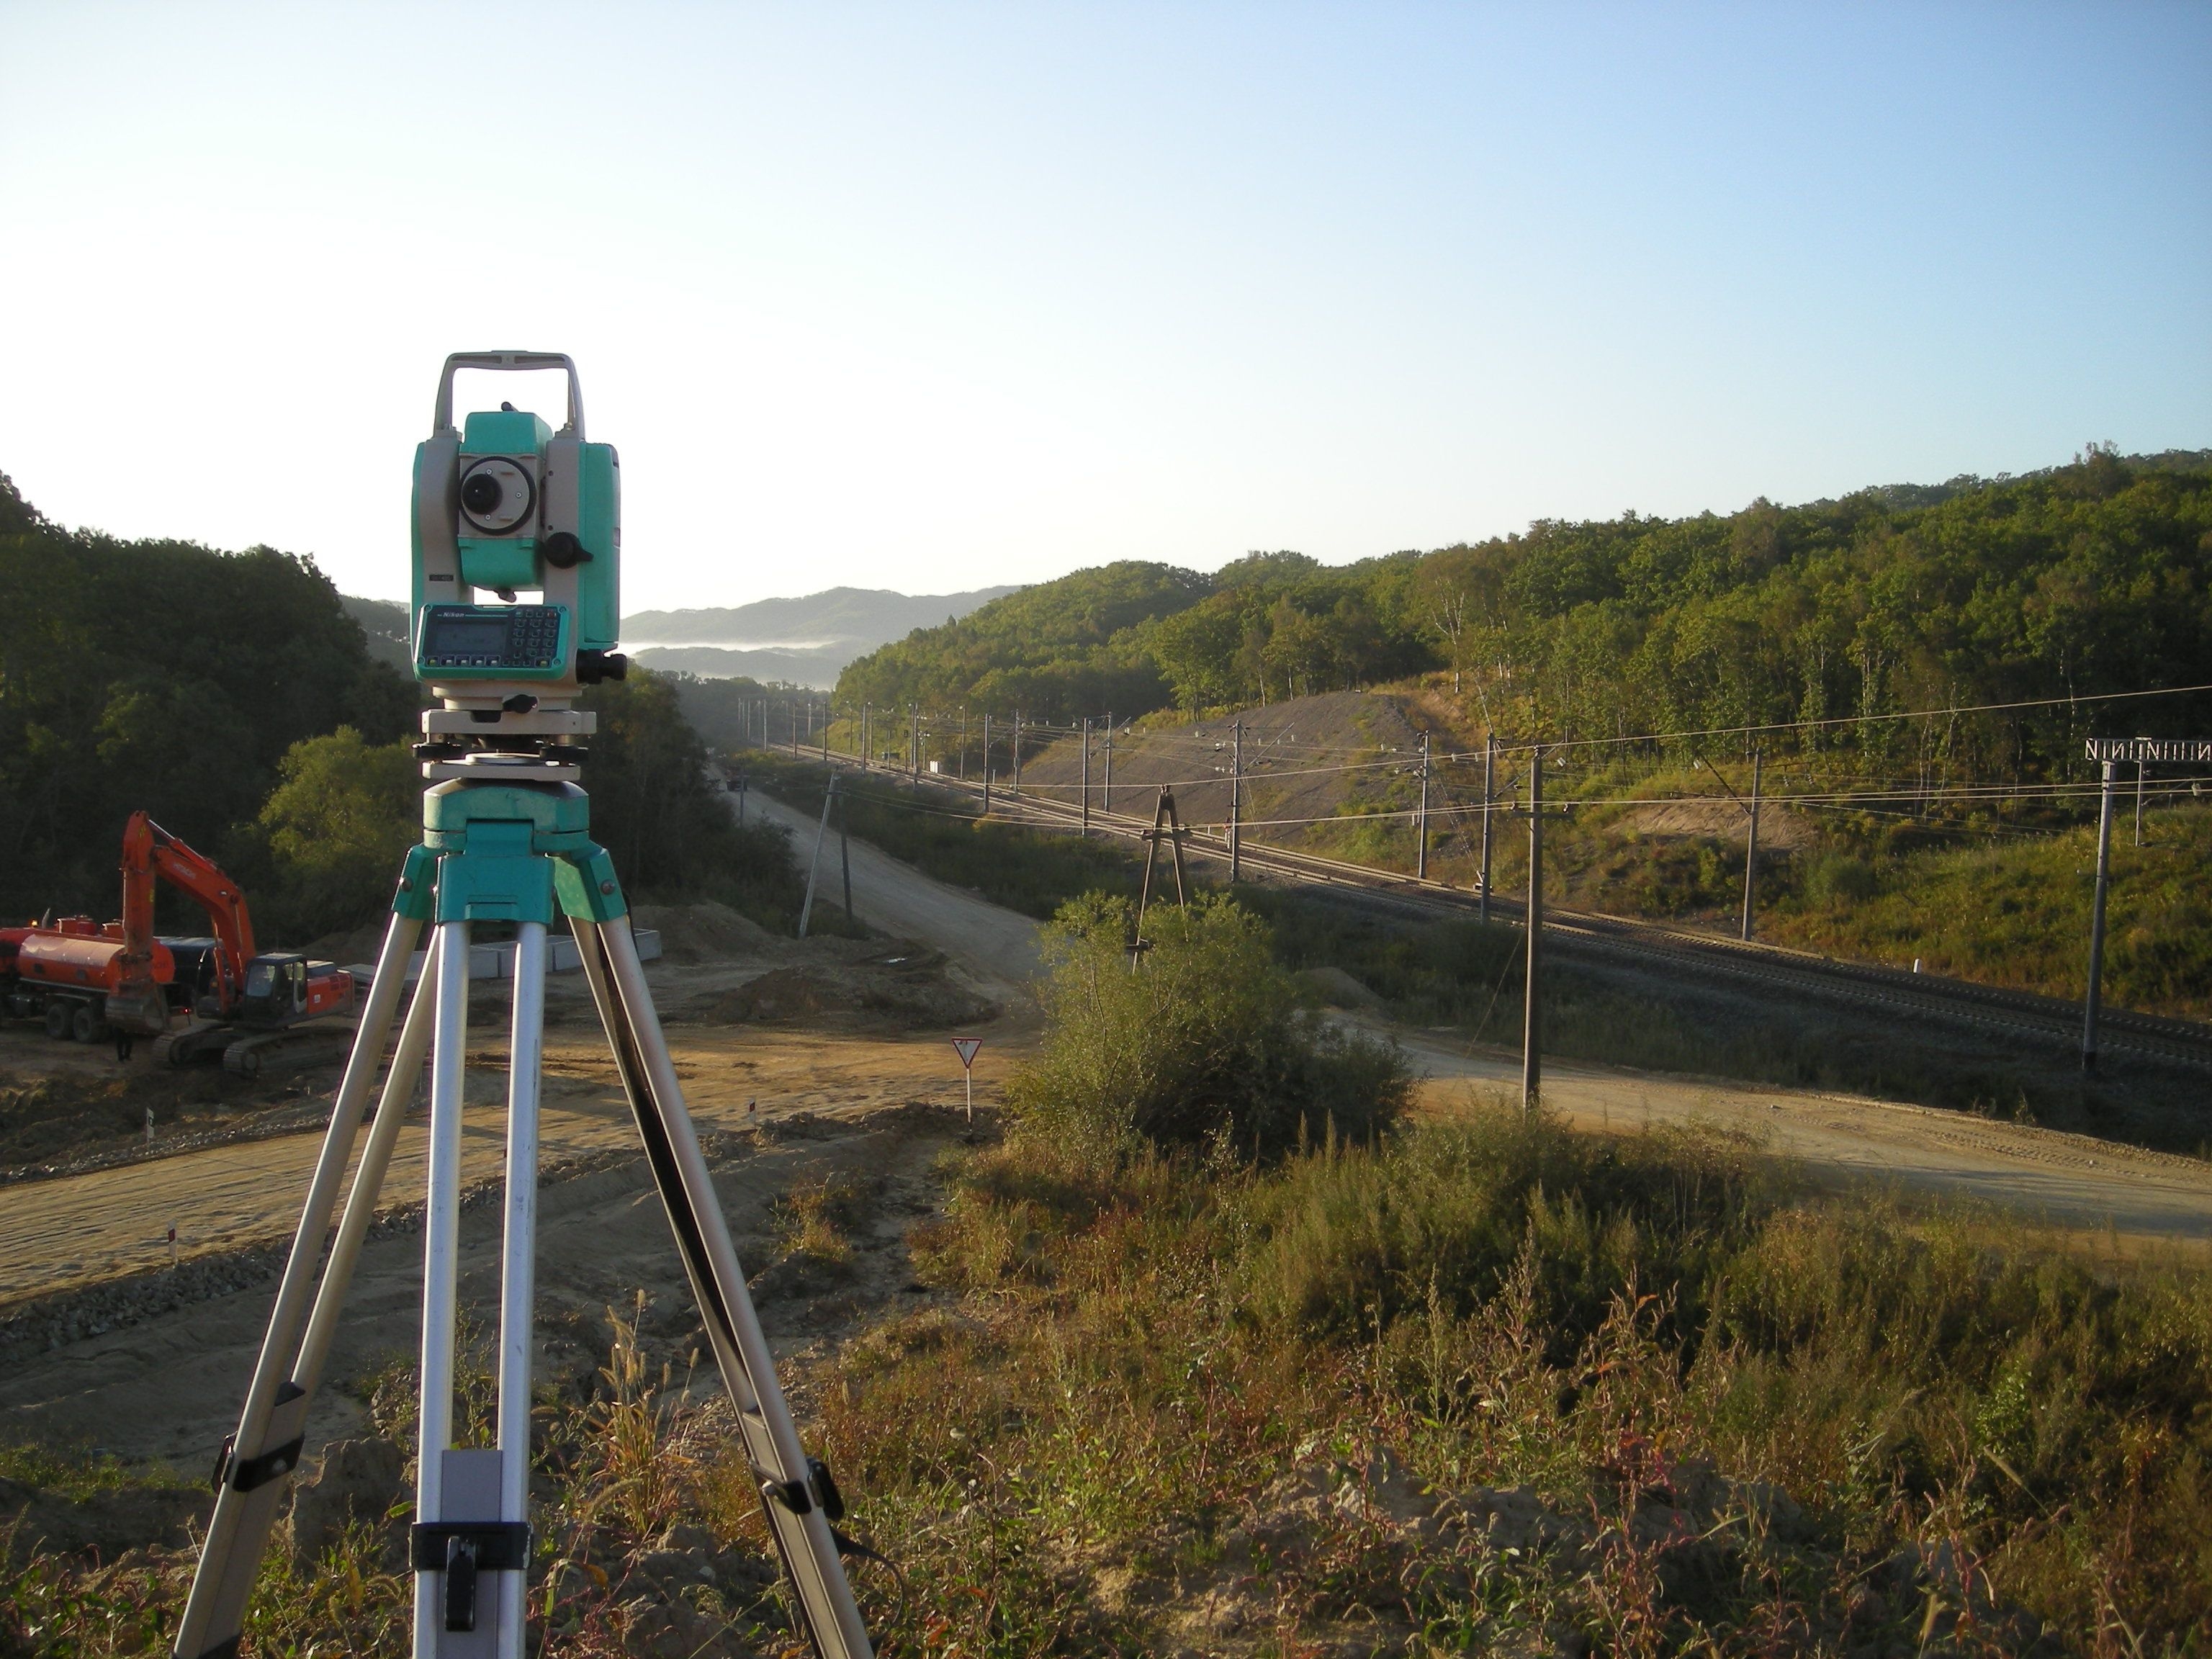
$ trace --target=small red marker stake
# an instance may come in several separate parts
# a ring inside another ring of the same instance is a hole
[[[972,1064],[981,1045],[981,1039],[964,1037],[951,1039],[963,1065],[966,1091],[966,1111],[968,1123],[972,1126],[973,1103]]]
[[[178,1232],[176,1228],[173,1224],[167,1230],[167,1237],[173,1270],[177,1267],[179,1259]]]

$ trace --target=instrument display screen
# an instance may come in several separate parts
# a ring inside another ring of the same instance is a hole
[[[449,605],[424,607],[416,659],[419,673],[459,671],[480,675],[558,676],[564,665],[568,617],[564,606],[526,605],[493,606]]]

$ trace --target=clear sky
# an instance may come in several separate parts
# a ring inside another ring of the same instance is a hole
[[[112,532],[309,551],[350,592],[404,594],[410,463],[447,350],[526,346],[577,356],[592,433],[623,451],[628,607],[727,604],[845,583],[933,592],[1042,578],[1118,556],[1213,567],[1251,548],[1297,548],[1332,562],[1513,531],[1534,518],[1681,513],[2054,464],[2094,439],[2131,451],[2212,446],[2212,5],[118,5],[0,1],[0,467],[50,516]]]

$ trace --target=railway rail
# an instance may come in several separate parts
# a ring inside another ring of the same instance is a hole
[[[1727,939],[1643,921],[1547,905],[1543,916],[1547,940],[1570,955],[1613,959],[1616,963],[1734,981],[2035,1036],[2065,1048],[2079,1045],[2082,1014],[2079,1003],[1952,978],[1836,959],[1777,945]],[[1239,857],[1246,870],[1286,881],[1338,890],[1369,906],[1423,920],[1474,915],[1480,908],[1479,890],[1245,839]],[[2212,1025],[2106,1007],[2100,1017],[2100,1049],[2212,1071]],[[1070,831],[1084,822],[1079,805],[1033,796],[1012,796],[1001,789],[993,791],[992,814],[1037,827]],[[1126,839],[1141,839],[1152,827],[1150,820],[1093,808],[1088,817],[1092,831]],[[1230,859],[1224,836],[1191,829],[1185,836],[1186,850],[1221,863]],[[1500,894],[1491,899],[1493,918],[1524,926],[1525,904]],[[832,756],[836,763],[902,781],[911,776],[906,770]],[[980,784],[933,775],[931,785],[980,801]]]

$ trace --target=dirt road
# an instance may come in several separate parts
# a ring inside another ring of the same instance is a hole
[[[167,1261],[167,1229],[176,1226],[183,1261],[289,1237],[320,1146],[320,1134],[295,1134],[234,1144],[80,1176],[0,1188],[0,1313],[24,1299],[157,1267]],[[744,1128],[749,1121],[863,1110],[914,1101],[956,1102],[962,1080],[957,1061],[943,1036],[884,1036],[673,1024],[668,1030],[689,1105],[702,1130]],[[635,1133],[603,1041],[582,1030],[547,1038],[542,1096],[541,1152],[545,1167],[635,1142]],[[496,1174],[504,1147],[504,1054],[490,1044],[471,1049],[464,1119],[464,1179],[473,1182]],[[384,1191],[388,1206],[419,1201],[423,1187],[423,1124],[418,1116],[404,1130]],[[987,1043],[977,1061],[977,1084],[988,1097],[1008,1061],[1012,1022],[976,1027]]]
[[[2015,1208],[2032,1218],[2069,1231],[2112,1233],[2134,1238],[2212,1242],[2212,1164],[2040,1128],[1913,1105],[1717,1080],[1634,1073],[1547,1060],[1543,1077],[1546,1102],[1579,1127],[1614,1132],[1699,1121],[1750,1133],[1768,1148],[1835,1176],[1875,1179],[1920,1193],[1965,1195]],[[1429,1105],[1448,1110],[1469,1084],[1499,1085],[1518,1097],[1520,1056],[1497,1049],[1474,1050],[1433,1034],[1401,1033],[1397,1036],[1429,1080],[1422,1091]]]
[[[198,1304],[179,1313],[19,1359],[0,1370],[0,1437],[97,1446],[130,1459],[167,1459],[185,1472],[203,1469],[235,1419],[274,1289],[264,1285]],[[547,1369],[587,1369],[605,1355],[608,1310],[628,1315],[641,1289],[653,1299],[643,1329],[683,1352],[696,1326],[672,1239],[641,1158],[549,1186],[541,1195],[537,1315]],[[805,1121],[780,1136],[773,1127],[715,1162],[714,1176],[742,1259],[754,1271],[773,1260],[771,1201],[797,1182],[850,1174],[875,1181],[863,1245],[900,1255],[899,1236],[927,1203],[921,1176],[901,1178],[896,1170],[926,1170],[934,1152],[956,1133],[949,1114],[896,1109]],[[362,1256],[309,1435],[313,1446],[361,1431],[372,1378],[382,1366],[411,1360],[419,1334],[422,1241],[417,1232],[372,1242]],[[500,1211],[491,1203],[463,1212],[460,1300],[479,1335],[496,1327]],[[787,1353],[839,1312],[834,1302],[782,1296],[772,1272],[754,1292],[774,1346]],[[893,1291],[908,1275],[891,1272]]]
[[[861,921],[880,931],[929,943],[1005,994],[1017,990],[1035,976],[1038,963],[1038,927],[1030,919],[988,902],[975,893],[939,882],[856,837],[850,842],[854,909]],[[750,794],[751,810],[791,829],[799,867],[805,871],[812,855],[818,820],[755,791]],[[833,893],[841,877],[835,825],[823,841],[823,894]]]

